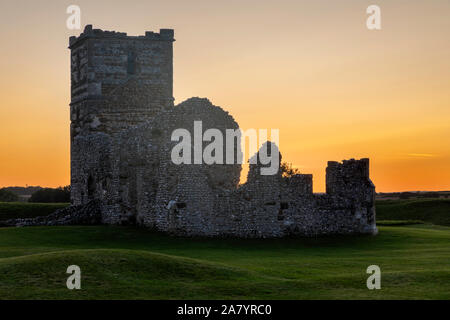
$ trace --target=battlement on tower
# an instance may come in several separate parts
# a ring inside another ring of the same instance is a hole
[[[86,25],[84,31],[77,37],[73,36],[69,38],[69,48],[71,49],[81,43],[83,40],[91,38],[99,38],[116,39],[141,40],[164,41],[175,41],[174,36],[174,29],[160,29],[159,33],[151,31],[146,31],[144,35],[134,36],[130,36],[123,32],[110,31],[99,29],[93,29],[92,25]]]
[[[173,102],[173,53],[174,31],[170,29],[161,29],[159,33],[147,31],[144,36],[129,36],[125,33],[112,31],[104,31],[100,29],[93,29],[91,25],[87,25],[79,37],[71,37],[69,48],[71,52],[71,104],[86,100],[98,100],[109,96],[119,88],[124,86],[131,80],[135,80],[142,90],[152,91],[153,100],[162,100],[164,104]]]

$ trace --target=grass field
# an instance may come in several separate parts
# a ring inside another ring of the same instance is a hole
[[[142,229],[127,227],[97,226],[89,227],[52,227],[0,228],[0,298],[5,299],[242,299],[450,299],[450,227],[426,224],[410,225],[381,226],[379,236],[336,237],[305,239],[241,240],[231,239],[198,239],[176,238]],[[71,264],[79,265],[82,271],[82,290],[67,290],[65,283],[67,278],[66,269]],[[368,290],[366,286],[366,268],[373,264],[381,266],[381,290]],[[398,216],[386,216],[386,220],[398,220]]]

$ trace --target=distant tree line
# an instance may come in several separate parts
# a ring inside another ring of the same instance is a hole
[[[23,187],[14,186],[10,187],[6,187],[2,189],[10,191],[19,196],[29,196],[33,194],[35,192],[43,188],[39,186],[29,186]]]
[[[388,198],[390,197],[394,198],[398,197],[399,199],[406,200],[410,199],[429,198],[431,199],[436,198],[448,198],[450,193],[448,192],[450,191],[430,191],[426,192],[422,191],[423,192],[404,192],[382,193],[378,193],[379,196],[384,198]]]
[[[43,188],[33,193],[28,201],[35,203],[66,203],[70,202],[70,186],[63,186],[65,187],[51,188]]]
[[[0,202],[16,202],[22,200],[22,202],[25,197],[29,196],[28,202],[39,203],[70,203],[70,185],[62,187],[54,188],[28,187],[8,187],[0,189]]]
[[[1,188],[3,189],[0,189],[0,202],[15,202],[19,201],[19,196],[13,192],[5,188]]]
[[[440,198],[441,194],[438,192],[425,192],[419,193],[407,192],[403,192],[399,194],[399,199],[403,199],[418,198]]]

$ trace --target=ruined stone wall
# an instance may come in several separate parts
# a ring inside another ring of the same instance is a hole
[[[105,191],[110,180],[111,166],[110,156],[111,146],[111,137],[105,133],[97,132],[98,133],[84,134],[77,135],[72,142],[71,149],[71,199],[73,204],[78,205],[86,203],[91,200],[102,198]]]
[[[153,140],[150,133],[166,122],[161,118],[152,125],[139,129],[137,143],[143,145],[149,141],[151,145],[158,145],[159,158],[154,152],[152,156],[160,160],[152,162],[152,168],[159,167],[151,178],[140,179],[147,194],[140,197],[147,206],[137,208],[138,223],[162,231],[178,235],[197,236],[241,237],[245,238],[262,237],[281,237],[290,235],[311,236],[338,234],[376,233],[374,203],[363,199],[373,199],[375,191],[368,175],[359,173],[367,173],[368,159],[345,161],[341,163],[330,162],[327,172],[333,175],[334,189],[327,194],[317,195],[312,193],[312,175],[300,174],[289,177],[282,177],[281,172],[275,175],[266,176],[260,175],[261,163],[251,164],[246,183],[240,186],[219,183],[211,175],[211,167],[207,165],[174,165],[170,158],[170,152],[175,142],[169,141],[169,137],[162,133],[160,141]],[[176,122],[177,110],[168,117],[179,126],[188,128],[192,120],[180,111],[182,123]],[[240,171],[228,165],[221,165],[229,177],[237,176]],[[206,119],[205,110],[196,113],[196,119]],[[226,116],[220,121],[215,117],[215,127],[226,122]],[[349,182],[360,193],[348,192]],[[199,99],[192,99],[189,104],[194,107]],[[127,134],[127,145],[135,135]],[[125,167],[130,168],[128,162],[122,162]],[[216,168],[219,178],[221,170]],[[142,162],[143,169],[146,164]]]
[[[238,129],[238,125],[231,116],[220,108],[212,105],[207,99],[192,98],[170,109],[165,110],[144,124],[123,132],[118,143],[119,147],[117,152],[120,156],[118,163],[120,176],[118,188],[121,192],[117,200],[121,205],[122,216],[126,207],[130,207],[129,216],[138,223],[145,225],[175,232],[180,229],[195,231],[193,229],[204,229],[208,226],[214,226],[214,217],[210,215],[214,210],[216,190],[227,189],[236,189],[240,178],[241,164],[230,165],[220,164],[205,165],[201,164],[194,164],[194,151],[191,147],[191,164],[183,164],[177,165],[172,162],[171,155],[172,149],[179,141],[171,141],[171,134],[175,129],[184,128],[194,137],[194,121],[201,121],[204,131],[210,128],[219,129],[225,137],[225,129]],[[225,162],[226,153],[224,149],[222,162]],[[240,144],[236,143],[235,148],[235,154]],[[202,146],[208,144],[202,141]]]

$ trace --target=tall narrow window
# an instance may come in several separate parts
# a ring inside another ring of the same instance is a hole
[[[80,55],[78,52],[76,56],[77,62],[77,82],[81,82],[81,60]]]
[[[127,66],[127,73],[131,75],[134,74],[135,74],[135,61],[136,57],[133,51],[128,53]]]

